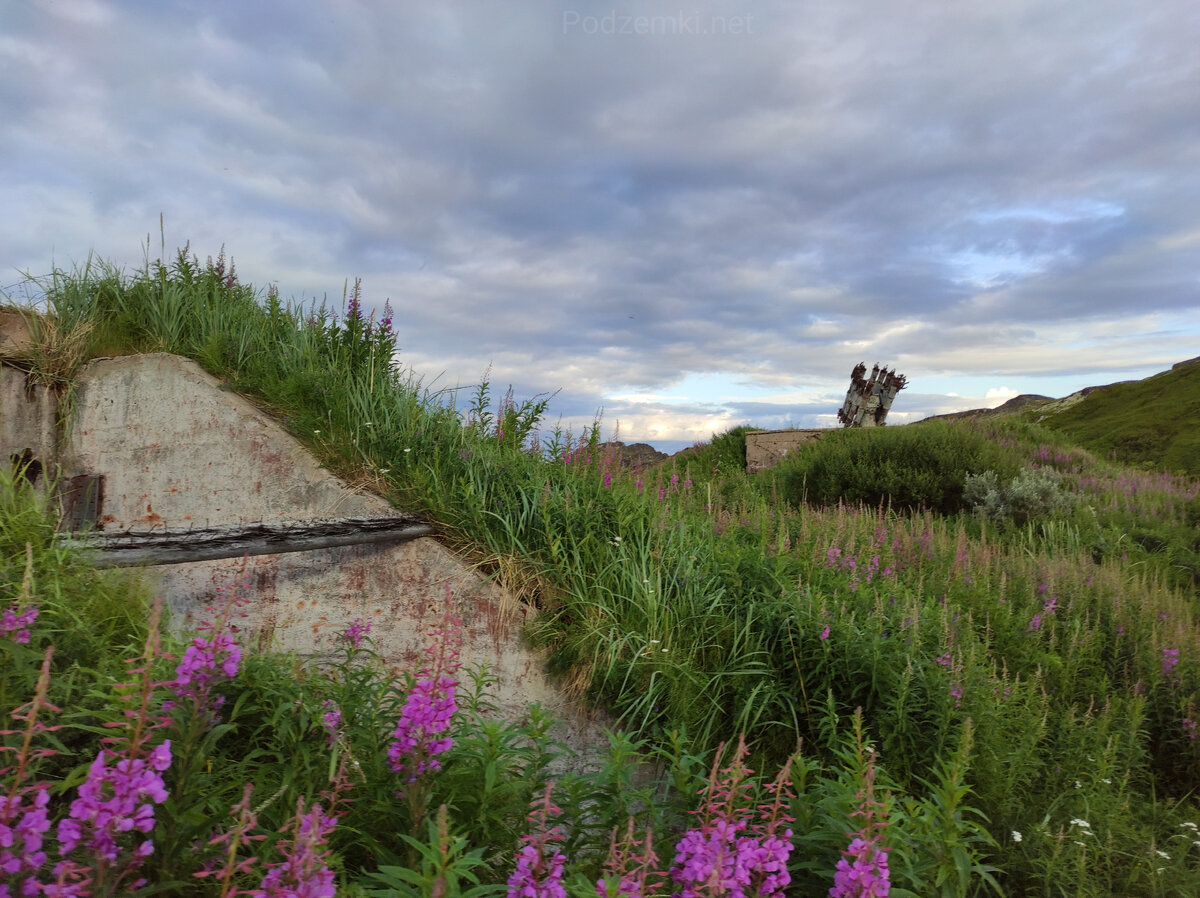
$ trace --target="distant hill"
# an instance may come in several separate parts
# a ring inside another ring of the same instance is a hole
[[[1098,455],[1139,467],[1160,469],[1200,476],[1200,356],[1177,364],[1168,370],[1144,379],[1087,388],[1061,399],[1029,394],[1016,397],[993,409],[980,409],[938,416],[945,420],[1014,416],[1049,427]]]

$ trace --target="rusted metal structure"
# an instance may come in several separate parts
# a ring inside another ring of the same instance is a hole
[[[842,407],[838,413],[838,419],[844,427],[865,427],[882,426],[898,392],[906,387],[908,378],[875,364],[869,378],[865,377],[866,371],[865,363],[859,363],[852,371],[851,384]]]

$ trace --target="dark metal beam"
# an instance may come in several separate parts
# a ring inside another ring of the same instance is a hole
[[[339,546],[406,541],[434,534],[432,526],[413,516],[375,519],[345,519],[311,522],[266,523],[215,528],[199,528],[182,531],[159,530],[142,532],[72,534],[62,537],[63,544],[95,552],[91,560],[98,567],[119,567],[173,564],[257,555],[308,551]]]

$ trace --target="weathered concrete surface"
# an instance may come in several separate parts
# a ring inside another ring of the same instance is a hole
[[[48,471],[55,454],[57,399],[47,385],[36,383],[24,370],[8,365],[0,365],[0,460],[10,466],[16,458],[29,457],[36,460]]]
[[[605,744],[598,715],[570,699],[546,675],[541,657],[522,643],[521,631],[532,611],[514,601],[435,540],[424,538],[395,545],[362,545],[288,554],[147,568],[151,581],[169,601],[173,628],[188,631],[214,614],[210,607],[233,590],[248,600],[239,609],[248,616],[238,622],[244,633],[243,644],[255,648],[281,650],[320,660],[339,656],[339,636],[355,618],[371,624],[370,638],[390,668],[416,673],[425,663],[430,631],[440,626],[447,595],[463,623],[462,663],[467,670],[485,666],[498,683],[488,694],[504,719],[520,720],[534,701],[554,712],[560,724],[557,736],[580,751]]]
[[[746,434],[747,473],[755,473],[767,469],[777,464],[790,452],[802,445],[821,439],[828,431],[821,429],[795,429],[775,431],[751,431]]]
[[[98,523],[101,529],[180,528],[250,522],[384,516],[393,511],[383,499],[351,488],[318,465],[313,457],[281,425],[239,395],[223,389],[220,382],[191,361],[167,353],[94,360],[80,374],[76,388],[76,407],[63,449],[63,468],[69,472],[100,474],[104,477],[104,506]]]

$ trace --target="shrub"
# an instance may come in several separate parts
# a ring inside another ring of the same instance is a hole
[[[834,433],[790,459],[782,476],[785,494],[795,503],[888,505],[899,510],[927,509],[952,514],[964,508],[964,480],[967,474],[982,473],[988,469],[1015,473],[1016,466],[1006,450],[970,429],[941,422],[930,422],[915,426],[842,431]]]
[[[965,502],[973,508],[976,514],[990,521],[1014,523],[1020,525],[1039,519],[1050,518],[1067,513],[1073,505],[1073,498],[1062,489],[1061,477],[1054,470],[1043,468],[1032,469],[1024,468],[1004,486],[995,471],[989,470],[979,474],[966,474],[963,496]]]

